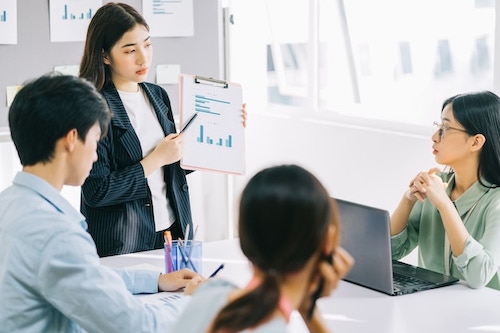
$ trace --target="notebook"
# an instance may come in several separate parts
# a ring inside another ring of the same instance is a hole
[[[385,210],[371,207],[352,202],[336,199],[341,221],[341,246],[348,251],[355,260],[353,267],[343,280],[393,296],[407,294],[454,284],[460,280],[453,277],[401,262],[392,259],[390,235],[390,214]]]

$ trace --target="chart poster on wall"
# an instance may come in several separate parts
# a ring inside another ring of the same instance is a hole
[[[2,0],[0,3],[0,44],[17,44],[17,0]]]
[[[50,38],[51,42],[78,42],[85,41],[87,31],[90,21],[95,13],[102,5],[102,0],[49,0],[50,26]]]
[[[245,143],[244,128],[242,118],[242,89],[239,84],[184,74],[181,74],[179,79],[180,97],[180,127],[184,128],[195,113],[195,118],[184,131],[184,142],[183,156],[181,160],[181,165],[184,169],[213,171],[225,173],[241,175],[245,173]]]
[[[150,37],[189,37],[194,35],[194,19],[193,0],[178,0],[174,1],[170,0],[142,0],[142,13],[150,28]]]

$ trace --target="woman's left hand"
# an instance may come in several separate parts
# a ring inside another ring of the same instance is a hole
[[[325,260],[320,260],[317,267],[317,274],[313,279],[302,303],[300,306],[299,311],[301,314],[305,314],[311,306],[313,293],[318,289],[321,280],[323,280],[323,287],[319,297],[325,297],[330,295],[333,290],[337,287],[339,281],[345,277],[354,263],[354,259],[352,257],[347,251],[340,247],[338,247],[333,256],[333,264],[331,264]]]

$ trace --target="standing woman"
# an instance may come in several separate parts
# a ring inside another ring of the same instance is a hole
[[[145,82],[152,59],[153,52],[147,24],[142,16],[131,6],[121,3],[107,3],[96,12],[89,25],[79,76],[92,82],[105,98],[114,115],[107,136],[98,143],[98,160],[94,165],[89,177],[82,186],[81,211],[87,218],[88,229],[95,242],[100,256],[128,253],[163,247],[163,230],[171,230],[173,238],[184,237],[183,230],[192,223],[186,171],[181,169],[179,161],[182,156],[183,134],[177,134],[169,98],[165,90],[158,85]]]
[[[448,274],[465,281],[473,288],[486,286],[500,290],[500,280],[498,272],[500,261],[500,172],[500,98],[492,92],[485,91],[474,93],[457,95],[446,100],[443,104],[440,123],[434,123],[439,127],[432,137],[434,154],[437,163],[448,166],[450,172],[439,172],[438,167],[425,172],[421,172],[412,180],[399,205],[391,217],[391,227],[393,258],[398,259],[408,254],[418,245],[419,249],[419,265],[432,270]]]

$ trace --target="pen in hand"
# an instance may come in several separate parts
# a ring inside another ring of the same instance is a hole
[[[224,264],[222,264],[208,277],[210,278],[214,277],[218,272],[224,268]]]
[[[184,126],[179,133],[180,134],[184,132],[194,120],[197,116],[198,114],[196,111],[193,115],[187,122]]]

